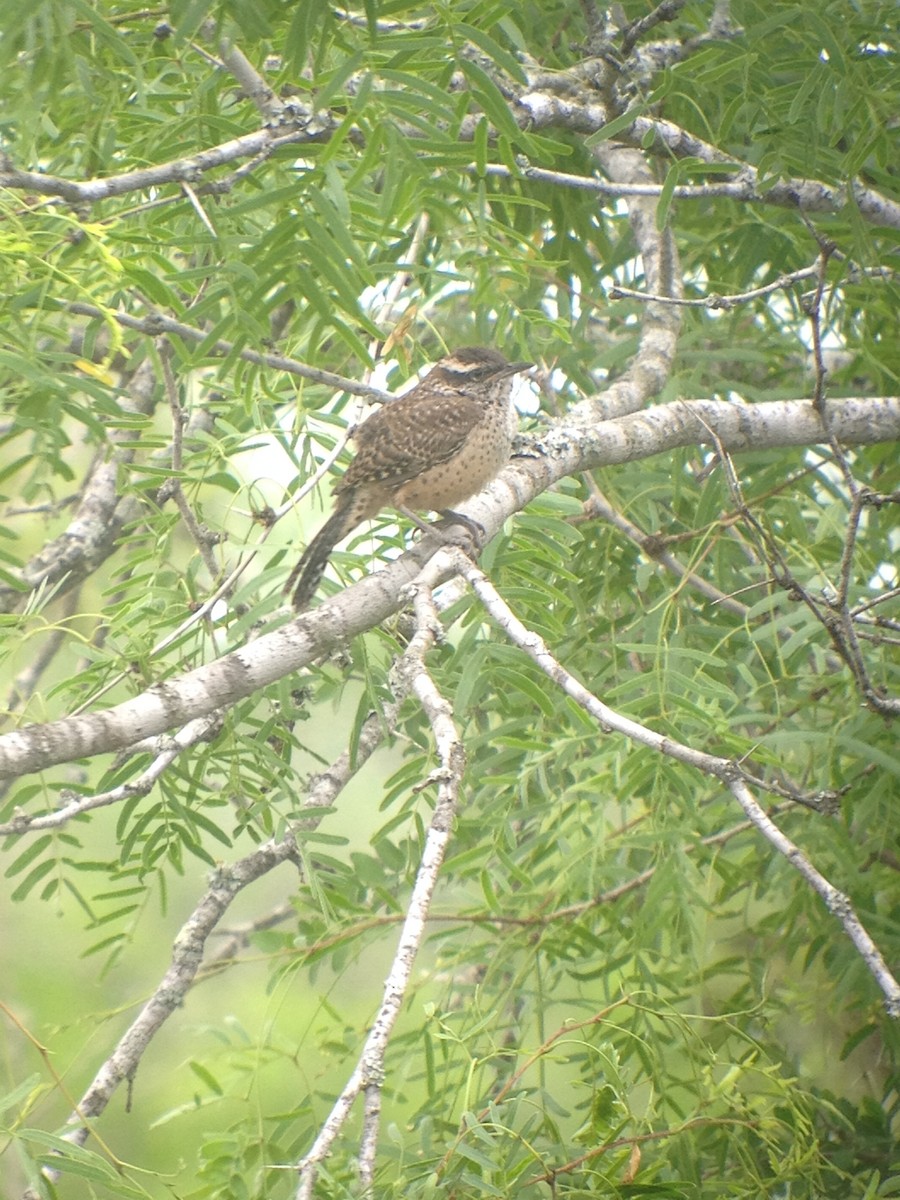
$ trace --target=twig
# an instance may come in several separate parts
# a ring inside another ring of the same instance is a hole
[[[38,1040],[28,1027],[7,1004],[0,1000],[0,1010],[38,1054],[43,1062],[45,1068],[55,1087],[74,1111],[78,1112],[78,1103],[70,1090],[64,1073],[61,1073],[54,1063],[53,1056],[48,1047]],[[120,1169],[126,1165],[115,1153],[111,1147],[98,1132],[96,1139],[113,1164]]]
[[[728,310],[738,305],[790,287],[802,280],[814,277],[818,274],[819,266],[815,265],[783,275],[771,283],[740,293],[725,295],[714,293],[701,297],[687,298],[666,296],[615,285],[606,292],[610,300],[633,299],[642,302],[654,302],[685,307],[695,307],[713,310]]]
[[[187,157],[101,178],[77,181],[38,172],[6,167],[0,169],[0,186],[48,196],[58,196],[74,205],[89,203],[169,184],[179,184],[183,179],[195,184],[207,172],[234,160],[257,156],[267,157],[274,150],[280,147],[326,140],[337,123],[327,114],[310,110],[295,104],[290,111],[290,125],[279,127],[277,133],[267,127],[214,146],[202,149]]]
[[[887,601],[896,599],[900,599],[900,587],[896,587],[890,589],[871,599],[855,606],[851,610],[851,615],[855,617],[864,613],[870,609]]]
[[[477,1113],[476,1119],[483,1123],[491,1114],[492,1109],[502,1102],[532,1066],[546,1057],[550,1050],[561,1041],[573,1038],[580,1032],[606,1023],[611,1013],[623,1005],[631,1004],[631,996],[624,995],[591,1017],[578,1021],[568,1021],[546,1038],[541,1044],[507,1079],[491,1098],[491,1102]],[[462,1122],[459,1127],[455,1138],[436,1167],[435,1176],[440,1179],[457,1148],[464,1139],[469,1127],[468,1122]]]
[[[231,572],[199,606],[191,611],[187,617],[173,630],[158,641],[150,649],[148,657],[152,659],[179,640],[184,633],[208,617],[220,600],[231,592],[235,583],[254,560],[259,550],[269,533],[267,527],[261,535],[258,545],[245,558],[240,558]],[[72,711],[71,716],[75,717],[84,712],[115,687],[129,675],[128,669],[115,674],[100,687],[91,693]],[[128,744],[118,749],[129,749]]]
[[[827,432],[833,455],[842,473],[851,498],[855,498],[859,489],[844,450],[829,428],[829,415],[826,403],[827,375],[822,342],[821,319],[822,302],[826,284],[828,262],[837,252],[833,243],[821,237],[807,219],[806,223],[819,245],[816,286],[811,296],[807,298],[805,308],[810,324],[813,346],[813,359],[815,366],[815,379],[812,403]]]
[[[622,532],[645,554],[656,561],[689,587],[718,606],[745,621],[749,619],[750,610],[735,597],[747,591],[768,586],[775,581],[770,577],[763,578],[727,594],[685,567],[667,548],[671,544],[698,536],[698,532],[707,537],[713,528],[728,529],[735,522],[744,518],[741,509],[724,514],[702,531],[690,530],[680,534],[664,535],[647,534],[613,507],[597,487],[592,477],[588,476],[588,484],[591,494],[584,507],[585,517],[590,518],[598,517]],[[794,635],[790,628],[776,625],[775,636],[785,643]],[[795,474],[767,494],[778,494],[806,471]],[[790,794],[800,803],[809,804],[795,790]],[[712,544],[708,543],[704,555]],[[756,497],[757,504],[763,497]]]
[[[652,139],[656,141],[650,152],[682,158],[697,158],[711,166],[733,168],[737,165],[743,189],[735,198],[789,208],[803,213],[824,212],[833,213],[843,211],[852,204],[865,219],[875,225],[900,229],[900,202],[856,181],[849,186],[835,187],[814,179],[792,178],[767,181],[761,186],[758,168],[745,161],[737,162],[733,156],[726,156],[720,149],[667,120],[637,116],[631,128],[616,135],[636,146],[646,146]]]
[[[352,394],[368,397],[377,402],[384,402],[390,399],[390,394],[371,386],[278,354],[260,353],[246,348],[240,349],[226,339],[219,339],[207,348],[210,355],[224,357],[234,354],[245,361],[261,366],[281,371]],[[80,301],[67,302],[57,301],[59,307],[74,314],[107,320],[111,318],[124,327],[155,337],[161,334],[169,334],[193,343],[204,342],[209,335],[206,331],[190,326],[158,313],[153,313],[142,319],[127,313],[105,309]]]
[[[123,525],[136,518],[140,510],[140,502],[132,496],[119,494],[119,476],[123,468],[134,460],[134,430],[127,428],[109,430],[107,437],[110,453],[98,455],[87,474],[76,508],[66,529],[41,548],[17,573],[26,593],[43,585],[47,589],[68,590],[76,586],[105,558],[112,553]],[[120,402],[127,413],[147,415],[154,410],[156,381],[153,366],[148,358],[138,368],[129,382],[128,393]],[[0,582],[0,612],[12,612],[23,599],[23,588]]]
[[[731,458],[715,432],[710,430],[710,436],[715,447],[734,503],[757,538],[760,551],[770,570],[774,582],[793,598],[802,600],[826,631],[837,654],[850,671],[858,688],[872,708],[886,715],[900,715],[900,699],[887,696],[873,685],[860,649],[847,603],[847,593],[857,526],[862,508],[867,501],[868,493],[862,492],[854,482],[847,533],[842,554],[841,577],[843,587],[836,600],[823,599],[820,604],[792,572],[776,540],[751,511],[744,499],[741,484]],[[833,433],[828,433],[832,443],[836,442]]]
[[[742,779],[736,778],[729,781],[729,788],[753,825],[787,860],[822,898],[830,912],[837,917],[886,997],[885,1006],[889,1016],[900,1019],[900,988],[875,944],[855,913],[848,897],[833,886],[809,861],[800,848],[785,835],[762,809]]]
[[[394,728],[400,700],[396,699],[378,713],[371,713],[363,722],[352,754],[348,749],[341,753],[326,770],[315,776],[311,781],[301,811],[303,815],[293,822],[292,828],[297,832],[305,832],[317,827],[320,820],[317,810],[332,807],[343,789],[383,743],[388,732]],[[294,907],[289,904],[278,906],[264,916],[225,931],[226,940],[205,961],[197,980],[208,978],[217,973],[233,960],[238,951],[253,933],[269,928],[296,913]],[[390,921],[401,920],[399,914]]]
[[[374,28],[381,33],[420,31],[428,28],[430,21],[428,17],[406,21],[399,21],[380,19],[374,20]],[[333,11],[336,18],[365,29],[369,29],[370,21],[369,14],[355,13],[343,8],[335,8]]]
[[[673,21],[677,16],[681,9],[685,7],[687,0],[662,0],[650,13],[631,22],[622,33],[622,55],[628,55],[640,38],[661,23]]]
[[[24,812],[17,812],[9,822],[0,825],[0,835],[20,835],[63,826],[74,818],[87,812],[148,794],[165,771],[185,750],[204,741],[210,741],[218,734],[223,722],[222,714],[214,713],[207,717],[191,721],[174,735],[152,740],[151,746],[136,743],[128,749],[130,755],[147,749],[156,754],[149,766],[136,777],[106,792],[83,797],[67,790],[61,793],[62,806],[51,813],[30,815]]]
[[[819,251],[815,270],[816,286],[812,294],[807,300],[806,311],[810,321],[813,345],[813,358],[815,366],[815,383],[812,404],[821,416],[824,424],[827,420],[825,405],[827,372],[824,361],[821,333],[821,306],[826,283],[828,262],[836,250],[835,245],[819,237],[809,221],[805,220],[806,225],[817,239],[819,246]]]
[[[183,439],[186,417],[180,405],[177,385],[171,361],[171,348],[163,341],[159,348],[166,391],[172,418],[171,475],[158,491],[158,500],[161,505],[170,495],[174,500],[190,536],[200,553],[211,579],[216,580],[221,574],[220,566],[212,551],[212,542],[220,540],[210,534],[209,530],[201,527],[187,501],[180,478],[183,460]]]
[[[187,198],[201,222],[210,234],[214,240],[218,240],[218,234],[210,219],[201,203],[197,193],[187,181],[181,181],[180,186],[182,191]]]
[[[262,76],[235,44],[224,37],[220,42],[219,47],[223,65],[237,80],[245,96],[250,99],[264,118],[272,124],[277,124],[284,118],[286,107]],[[205,23],[202,29],[203,35],[208,38],[216,36],[218,22],[210,21]]]
[[[65,596],[63,603],[63,611],[56,626],[48,631],[48,635],[36,653],[14,679],[7,699],[5,709],[0,716],[0,724],[5,724],[8,720],[31,696],[41,677],[66,639],[67,633],[66,623],[78,612],[79,590],[74,589]]]
[[[553,1169],[534,1176],[527,1180],[527,1185],[542,1183],[549,1184],[555,1188],[555,1181],[563,1174],[569,1174],[591,1161],[613,1150],[637,1146],[678,1136],[693,1129],[715,1126],[742,1126],[748,1128],[755,1128],[759,1125],[758,1121],[735,1117],[715,1118],[701,1116],[687,1120],[681,1125],[661,1130],[621,1137],[594,1147],[585,1153]]]
[[[539,910],[524,916],[493,912],[430,913],[427,919],[429,924],[475,925],[494,928],[501,932],[509,928],[542,929],[574,917],[580,917],[595,908],[611,904],[648,884],[659,870],[658,863],[583,901],[546,911]],[[234,960],[237,952],[254,932],[269,928],[291,917],[296,911],[291,905],[278,905],[263,917],[232,927],[222,933],[228,940],[215,954],[207,959],[197,981],[217,973]],[[319,957],[323,952],[348,944],[368,932],[397,925],[405,919],[403,913],[384,913],[355,922],[306,944],[300,950],[293,948],[284,952],[294,957]],[[724,830],[684,844],[679,851],[689,856],[700,848],[722,846],[734,838],[754,829],[752,821],[744,820]],[[792,809],[796,800],[792,799],[772,807],[769,815],[773,817]],[[760,787],[771,791],[771,784],[760,782]]]
[[[673,198],[687,201],[718,199],[776,203],[782,206],[798,207],[797,200],[803,198],[812,210],[831,211],[831,205],[839,207],[839,197],[817,181],[801,180],[794,181],[807,193],[799,198],[795,193],[792,205],[786,192],[759,193],[747,176],[747,168],[731,159],[718,161],[713,158],[713,147],[706,147],[709,151],[709,165],[733,172],[735,179],[719,182],[710,181],[700,184],[678,184],[671,190]],[[525,179],[615,198],[639,197],[660,198],[664,189],[661,183],[640,183],[616,182],[533,166],[526,158],[519,156],[514,168],[502,163],[468,164],[466,169],[473,174],[516,180]],[[894,278],[897,273],[887,268],[870,268],[859,272],[864,276]],[[886,220],[885,224],[900,223],[900,214],[896,221]]]
[[[620,530],[644,552],[693,590],[721,608],[742,619],[746,619],[748,611],[747,607],[688,569],[667,549],[663,538],[646,534],[635,524],[613,507],[591,477],[589,484],[591,495],[584,508],[592,516],[596,516]]]

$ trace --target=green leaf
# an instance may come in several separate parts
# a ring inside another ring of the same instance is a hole
[[[584,139],[585,146],[590,148],[612,138],[623,130],[630,128],[638,117],[643,115],[644,110],[643,106],[638,105],[617,116],[605,124],[599,129],[588,135]]]
[[[665,229],[669,223],[670,211],[674,190],[680,181],[681,175],[678,164],[673,164],[666,173],[656,210],[656,228],[661,231]]]
[[[454,34],[472,43],[480,48],[495,65],[502,67],[511,78],[521,83],[527,83],[527,77],[518,59],[495,40],[483,29],[464,22],[454,24]]]
[[[18,1109],[21,1103],[32,1098],[41,1090],[41,1077],[37,1074],[32,1074],[11,1091],[0,1097],[0,1112],[4,1113],[14,1109]]]
[[[293,6],[290,24],[285,38],[284,49],[287,65],[291,74],[295,76],[302,76],[304,69],[308,66],[307,60],[312,48],[312,43],[320,24],[322,24],[326,15],[330,10],[326,0],[304,0],[304,2]]]
[[[499,132],[504,133],[514,141],[520,140],[521,135],[504,98],[494,82],[479,65],[464,58],[460,63],[461,68],[469,83],[473,96]]]

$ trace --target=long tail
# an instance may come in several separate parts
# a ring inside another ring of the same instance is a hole
[[[334,547],[347,535],[358,521],[354,520],[351,503],[339,501],[335,510],[304,551],[285,584],[284,591],[289,592],[293,589],[292,602],[299,612],[306,608],[314,595]]]

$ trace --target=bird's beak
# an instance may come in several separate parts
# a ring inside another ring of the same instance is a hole
[[[529,362],[518,362],[506,366],[501,373],[503,377],[509,376],[531,369],[536,364]]]

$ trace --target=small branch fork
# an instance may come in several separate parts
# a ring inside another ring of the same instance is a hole
[[[312,1200],[318,1170],[347,1120],[357,1095],[364,1096],[364,1115],[358,1163],[360,1180],[366,1197],[373,1194],[375,1159],[380,1122],[381,1092],[385,1072],[384,1063],[388,1042],[408,986],[414,961],[424,936],[426,921],[441,867],[450,841],[465,764],[465,752],[454,725],[451,707],[439,692],[425,665],[425,655],[442,632],[430,587],[422,578],[410,585],[417,630],[393,672],[396,692],[415,696],[432,726],[440,767],[420,786],[420,790],[436,782],[438,795],[394,959],[385,986],[381,1004],[355,1068],[310,1149],[299,1164],[296,1200]]]
[[[621,42],[622,52],[625,56],[630,53],[640,39],[651,30],[661,23],[675,20],[679,12],[685,5],[688,0],[662,0],[650,13],[632,22],[622,33]]]
[[[715,293],[697,297],[675,297],[637,290],[617,285],[610,288],[607,294],[610,300],[630,299],[643,303],[657,303],[675,306],[727,311],[737,306],[789,288],[800,282],[815,279],[817,283],[816,289],[803,299],[808,303],[810,299],[818,295],[820,300],[819,286],[823,278],[821,256],[814,264],[780,276],[769,283],[743,292],[726,295]],[[848,281],[853,282],[862,276],[887,280],[892,277],[891,273],[882,268],[861,269],[848,262]],[[816,361],[821,364],[821,353]]]
[[[577,1040],[580,1032],[606,1023],[613,1012],[624,1005],[630,1004],[631,998],[624,995],[599,1012],[584,1020],[577,1022],[567,1022],[548,1037],[506,1080],[492,1097],[490,1104],[475,1114],[477,1122],[482,1123],[491,1118],[492,1110],[504,1100],[534,1065],[546,1057],[553,1047],[570,1039]],[[435,1176],[439,1179],[444,1173],[457,1148],[464,1139],[470,1125],[463,1121],[454,1140],[435,1169]]]
[[[572,1040],[582,1045],[584,1035],[581,1031],[607,1024],[613,1012],[624,1005],[633,1006],[635,1002],[632,996],[626,994],[599,1012],[580,1022],[567,1022],[551,1034],[509,1077],[491,1098],[490,1103],[475,1114],[475,1121],[481,1126],[491,1123],[497,1108],[530,1070],[544,1059],[557,1046]],[[689,1130],[710,1125],[748,1123],[738,1118],[713,1118],[697,1117],[678,1126],[614,1139],[591,1148],[587,1153],[527,1180],[527,1184],[546,1183],[552,1187],[560,1176],[573,1172],[585,1164],[611,1151],[628,1147],[632,1148],[632,1162],[636,1151],[639,1162],[639,1148],[641,1144],[677,1136]],[[443,1176],[454,1154],[472,1126],[465,1120],[461,1125],[454,1141],[435,1168],[435,1176],[438,1180]]]

